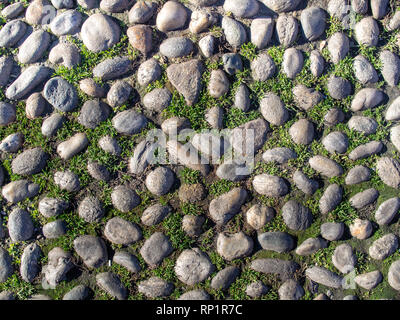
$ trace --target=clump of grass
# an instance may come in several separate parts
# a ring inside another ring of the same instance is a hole
[[[189,168],[183,168],[179,173],[179,177],[183,184],[196,184],[200,182],[201,180],[201,175],[200,171],[191,169]]]
[[[233,129],[242,125],[248,122],[256,119],[260,117],[260,113],[259,112],[254,110],[249,112],[245,112],[237,108],[232,108],[228,110],[228,112],[224,115],[224,119],[225,127],[229,129]]]
[[[209,185],[209,194],[215,197],[217,197],[228,192],[233,189],[233,188],[238,186],[238,183],[233,182],[228,180],[222,179],[221,179]]]
[[[257,49],[256,45],[250,42],[249,42],[242,45],[240,51],[240,55],[246,59],[247,59],[250,61],[254,60],[257,56],[256,49],[257,51]]]
[[[180,250],[182,250],[190,248],[194,242],[194,240],[188,237],[185,233],[182,228],[182,216],[178,213],[173,213],[163,221],[162,225],[174,248]]]

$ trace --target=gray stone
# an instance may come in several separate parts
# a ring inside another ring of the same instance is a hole
[[[352,247],[348,244],[342,244],[335,248],[333,255],[332,256],[332,262],[335,267],[341,272],[345,274],[351,272],[354,268],[357,261],[356,260],[356,256],[354,255]]]
[[[233,108],[234,107],[241,110],[245,112],[250,108],[251,101],[249,96],[250,94],[248,89],[246,85],[244,84],[240,84],[236,91],[235,95],[234,104]]]
[[[203,69],[203,64],[198,60],[194,59],[189,61],[177,64],[173,64],[169,66],[166,70],[168,79],[178,92],[184,96],[186,103],[190,106],[197,102],[200,92],[202,86],[201,83],[201,76]]]
[[[64,160],[68,160],[75,156],[77,154],[85,150],[89,143],[89,141],[85,133],[78,133],[71,137],[67,140],[61,143],[57,146],[57,152],[60,157]]]
[[[66,228],[65,224],[63,220],[56,220],[43,225],[42,230],[44,237],[48,239],[55,239],[60,237],[66,234]]]
[[[288,78],[293,79],[297,76],[296,75],[300,73],[302,69],[304,64],[304,60],[302,52],[300,50],[293,48],[289,48],[284,51],[282,66],[283,70],[283,71],[287,76]]]
[[[89,294],[89,288],[83,285],[77,285],[63,296],[63,300],[85,300],[88,298]]]
[[[45,119],[42,124],[41,131],[44,136],[49,137],[55,135],[57,131],[61,128],[65,120],[65,117],[58,113],[53,113],[53,114]]]
[[[288,200],[282,208],[282,216],[285,223],[289,229],[298,231],[299,230],[304,230],[311,226],[313,218],[311,213],[309,209],[305,207],[301,204],[294,200]]]
[[[298,188],[303,192],[306,194],[311,195],[318,189],[318,182],[314,180],[307,177],[302,171],[298,170],[296,170],[293,175],[293,180],[297,188]]]
[[[226,193],[211,201],[209,207],[210,216],[214,222],[218,225],[222,225],[226,224],[229,220],[239,212],[247,197],[247,193],[245,189],[239,188],[235,188],[230,191]]]
[[[227,290],[236,279],[239,276],[240,272],[239,268],[238,268],[234,266],[228,266],[220,271],[212,278],[211,283],[211,287],[215,290],[220,290],[224,291]]]
[[[164,133],[168,134],[170,136],[176,136],[181,130],[185,129],[190,128],[190,122],[187,118],[183,117],[173,117],[166,119],[161,125],[161,129],[162,129]]]
[[[270,56],[266,53],[262,53],[256,58],[251,62],[251,66],[252,76],[255,81],[265,81],[270,78],[274,75],[276,71],[276,67],[274,62]]]
[[[380,61],[382,65],[381,69],[381,73],[384,79],[388,85],[393,87],[397,85],[399,83],[400,75],[400,60],[399,56],[392,52],[388,50],[382,50],[379,56]]]
[[[116,107],[121,106],[127,102],[132,91],[132,87],[131,86],[128,82],[122,80],[118,80],[120,81],[117,81],[113,84],[108,92],[107,96],[107,100],[108,104],[112,107]]]
[[[342,201],[343,194],[343,190],[339,185],[335,184],[332,184],[327,187],[319,201],[319,207],[320,211],[322,214],[326,214],[334,210]]]
[[[14,105],[4,102],[0,102],[0,126],[6,126],[16,120],[16,108]]]
[[[24,137],[22,133],[17,132],[9,135],[4,138],[0,143],[0,151],[7,153],[13,153],[18,151],[22,146]]]
[[[327,85],[328,91],[331,97],[336,100],[340,100],[344,99],[350,95],[352,90],[352,88],[351,83],[347,80],[343,78],[332,75],[329,79]]]
[[[261,2],[265,4],[270,9],[279,13],[282,12],[287,12],[295,10],[297,8],[301,1],[299,0],[261,0]]]
[[[283,164],[288,162],[289,160],[297,158],[297,154],[292,150],[288,148],[284,147],[275,147],[277,148],[270,149],[264,152],[262,156],[262,159],[266,162],[275,162],[279,164]]]
[[[37,86],[45,81],[50,75],[51,69],[43,66],[30,66],[23,71],[19,76],[7,89],[5,94],[8,99],[13,100],[17,100],[22,98],[26,96],[32,92]]]
[[[247,40],[247,38],[246,31],[241,23],[233,19],[226,16],[223,16],[221,24],[221,26],[224,32],[226,39],[227,42],[235,49],[240,48],[240,46],[244,44]]]
[[[378,239],[373,242],[368,251],[370,256],[374,259],[377,260],[383,260],[391,255],[397,250],[398,246],[398,240],[396,236],[392,233],[385,235]]]
[[[8,202],[13,203],[17,203],[26,199],[33,197],[37,195],[39,191],[39,185],[38,185],[27,180],[16,180],[18,181],[13,181],[3,186],[2,191],[2,195]]]
[[[10,48],[11,47],[15,46],[20,39],[25,35],[27,28],[27,26],[23,21],[19,20],[12,20],[4,25],[0,31],[0,47]]]
[[[327,241],[324,240],[320,238],[309,238],[304,241],[296,248],[295,253],[298,255],[303,256],[307,256],[311,255],[315,253],[319,250],[327,247]]]
[[[116,251],[113,257],[113,262],[122,266],[132,273],[136,273],[140,272],[141,268],[139,261],[135,256],[127,252],[123,251]]]
[[[0,292],[0,300],[15,300],[15,298],[14,293],[13,293],[9,291],[4,291]]]
[[[203,233],[203,229],[202,227],[205,221],[205,219],[203,216],[185,215],[182,220],[182,228],[185,233],[190,237],[195,237],[199,236]]]
[[[139,227],[134,223],[123,219],[119,217],[114,217],[108,220],[104,229],[104,236],[111,242],[115,244],[128,245],[136,242],[142,238],[142,233]]]
[[[165,88],[157,88],[146,94],[143,98],[143,104],[146,109],[152,112],[156,112],[158,113],[160,112],[169,106],[172,98],[172,96],[169,90]]]
[[[147,118],[141,114],[132,109],[128,109],[130,110],[123,111],[115,115],[112,119],[112,125],[119,133],[127,135],[132,135],[141,132],[147,124]]]
[[[17,57],[19,62],[24,64],[28,64],[33,63],[41,59],[46,51],[50,43],[50,34],[42,30],[38,30],[33,32],[23,43],[19,48]]]
[[[124,75],[131,70],[132,66],[131,60],[126,56],[121,56],[119,57],[109,58],[98,64],[93,70],[93,76],[101,79],[102,80],[112,80],[120,77]]]
[[[127,34],[129,39],[129,42],[134,49],[136,49],[145,55],[151,51],[152,51],[153,47],[152,34],[152,30],[149,26],[145,25],[134,25],[127,30]],[[167,45],[167,52],[168,48],[172,47]]]
[[[288,279],[290,280],[287,280],[282,284],[278,290],[278,292],[280,300],[299,300],[304,296],[305,292],[304,290],[298,282],[292,279]]]
[[[284,179],[279,177],[266,174],[262,174],[254,177],[252,184],[256,192],[260,193],[260,194],[272,197],[277,197],[282,196],[288,193],[288,187]]]
[[[363,84],[371,83],[375,83],[379,80],[377,72],[373,66],[364,56],[360,55],[359,55],[354,58],[353,66],[357,80]]]
[[[34,231],[34,227],[32,219],[28,211],[18,208],[14,208],[10,214],[9,213],[7,228],[8,228],[8,232],[12,241],[15,242],[21,241],[25,241],[29,239],[33,236]]]
[[[69,112],[73,110],[77,107],[78,103],[78,99],[77,92],[73,85],[72,85],[61,77],[56,77],[49,80],[46,84],[43,91],[43,95],[46,100],[53,106],[57,109],[63,112]]]
[[[36,277],[40,271],[40,260],[42,252],[39,246],[35,243],[31,243],[25,247],[21,256],[20,273],[23,280],[31,283]]]
[[[51,30],[55,35],[59,36],[77,33],[82,22],[82,17],[80,12],[73,10],[68,10],[55,17],[52,21],[50,25]]]
[[[267,138],[267,134],[270,128],[268,123],[262,118],[258,118],[258,119],[250,121],[232,130],[229,142],[237,153],[242,156],[253,156],[258,150],[262,148]],[[253,155],[249,149],[249,144],[247,139],[249,132],[253,134],[250,135],[251,139],[254,139],[251,147],[253,148]]]
[[[388,282],[390,286],[396,290],[400,290],[400,260],[395,260],[397,261],[393,262],[389,268],[388,273]]]
[[[210,172],[210,167],[207,163],[207,160],[202,156],[190,151],[194,148],[189,142],[184,145],[180,143],[175,140],[169,140],[167,143],[167,149],[169,153],[170,160],[174,161],[174,163],[181,164],[191,169],[200,171],[202,175],[206,176]]]
[[[207,58],[209,58],[214,54],[215,46],[215,38],[211,35],[206,35],[208,36],[204,36],[198,43],[200,49],[202,54]]]
[[[98,286],[112,296],[119,300],[125,300],[128,294],[127,290],[122,283],[118,275],[115,274],[110,272],[102,272],[104,273],[97,274],[96,277],[96,282]]]
[[[306,111],[312,108],[316,105],[323,100],[323,95],[318,91],[312,88],[308,88],[301,84],[296,86],[295,86],[292,91],[293,93],[295,102],[298,107]]]
[[[295,41],[298,35],[299,25],[297,19],[292,16],[288,15],[284,15],[280,14],[276,22],[276,30],[277,36],[279,43],[285,47],[288,47],[292,45]]]
[[[128,187],[123,185],[120,185],[115,187],[111,193],[111,200],[114,207],[118,210],[122,212],[126,213],[132,210],[140,204],[141,200],[140,198],[135,191]]]
[[[255,44],[258,49],[262,49],[266,48],[271,40],[273,34],[274,28],[274,21],[273,19],[268,17],[269,18],[259,18],[253,19],[250,27],[251,41],[254,45]]]
[[[246,285],[246,291],[245,291],[248,296],[252,298],[256,298],[261,296],[265,294],[269,291],[269,289],[264,283],[259,280]]]
[[[323,156],[318,155],[309,159],[309,165],[315,170],[325,176],[329,178],[335,177],[336,176],[340,176],[344,173],[342,167],[333,160],[330,159]]]
[[[241,231],[236,233],[231,234],[225,233],[219,233],[217,240],[217,244],[216,248],[219,255],[225,259],[225,260],[230,261],[248,256],[252,253],[253,247],[253,242],[252,238],[251,238]]]
[[[342,238],[344,231],[344,224],[342,223],[326,222],[328,223],[323,223],[321,226],[321,236],[327,240],[332,241],[340,240]]]
[[[351,7],[355,12],[359,14],[363,14],[363,15],[367,13],[368,9],[368,0],[351,0]]]
[[[332,108],[325,114],[324,119],[324,124],[328,126],[333,126],[344,121],[345,117],[343,111],[337,108]]]
[[[300,267],[296,262],[273,258],[262,258],[253,260],[250,264],[250,269],[261,273],[279,275],[281,280],[285,280],[293,277],[294,274]]]
[[[314,266],[315,267],[310,267],[306,269],[305,273],[308,278],[315,282],[328,287],[335,288],[340,288],[342,285],[342,277],[332,272],[327,269],[322,267]]]
[[[306,9],[301,12],[301,22],[302,28],[306,38],[310,41],[316,40],[324,33],[326,25],[325,21],[326,17],[325,11],[318,7],[314,6]]]
[[[91,97],[102,98],[106,96],[106,92],[105,87],[102,86],[98,84],[91,78],[87,78],[80,81],[79,84],[80,89],[89,96]]]
[[[376,270],[377,271],[374,271],[358,275],[354,278],[355,283],[359,286],[367,290],[371,290],[377,286],[383,279],[382,275],[380,271]]]
[[[56,9],[51,5],[49,1],[45,0],[35,0],[31,2],[26,10],[25,18],[30,25],[42,25],[49,24],[56,14]]]
[[[349,39],[346,34],[345,34],[341,32],[336,32],[329,38],[328,43],[328,49],[330,53],[333,63],[336,64],[338,63],[346,57],[348,53],[350,48],[350,44]]]
[[[151,298],[164,297],[168,296],[173,292],[174,286],[173,284],[166,281],[158,277],[152,276],[154,277],[149,278],[148,280],[142,281],[138,284],[138,291],[146,296]]]
[[[351,108],[352,111],[358,111],[375,108],[377,106],[382,103],[382,102],[384,98],[384,93],[380,90],[373,88],[363,88],[355,95],[352,101]]]
[[[205,119],[212,129],[222,129],[223,127],[224,112],[222,108],[217,106],[216,106],[207,110],[205,117]]]
[[[120,37],[120,27],[108,16],[104,15],[100,13],[95,13],[88,18],[83,24],[81,30],[81,35],[83,42],[87,48],[91,51],[96,52],[100,52],[106,50],[110,48],[119,41]]]
[[[354,130],[365,134],[366,135],[372,134],[376,132],[378,125],[378,124],[375,119],[367,117],[359,116],[352,116],[348,122],[348,127],[352,130]]]
[[[135,147],[133,155],[129,160],[129,171],[132,173],[137,175],[142,173],[149,165],[154,159],[154,153],[157,147],[157,144],[144,140]]]
[[[386,14],[388,10],[388,8],[389,0],[371,0],[371,9],[373,17],[378,20],[382,19]]]
[[[395,121],[400,119],[400,97],[397,97],[396,99],[392,101],[387,110],[385,115],[385,119],[388,121]]]
[[[13,273],[12,260],[10,256],[6,250],[2,248],[0,248],[0,282],[5,282]]]
[[[72,269],[73,265],[71,258],[71,254],[58,247],[54,247],[48,254],[48,264],[44,265],[42,269],[42,274],[43,272],[44,277],[42,281],[42,286],[47,287],[50,289],[55,289],[56,287],[61,281],[66,280],[66,276],[68,272]]]
[[[162,32],[166,32],[183,28],[186,22],[187,18],[187,13],[185,7],[181,4],[177,2],[173,1],[169,1],[164,4],[162,8],[159,12],[156,19],[156,23],[157,29]]]
[[[96,237],[91,235],[83,235],[76,238],[73,243],[75,251],[82,260],[85,265],[90,268],[97,268],[103,265],[107,262],[108,258],[107,250],[104,241],[100,237]]]
[[[197,248],[184,250],[179,256],[176,261],[174,269],[175,273],[180,281],[190,286],[201,282],[207,279],[215,269],[214,265],[210,261],[209,257],[203,252]]]
[[[120,13],[128,9],[129,9],[132,4],[133,3],[129,0],[101,0],[100,3],[100,8],[105,11],[109,13]]]
[[[269,250],[274,251],[279,253],[288,252],[295,248],[295,244],[294,239],[288,234],[284,232],[268,232],[264,233],[258,234],[258,240],[261,246],[265,250]]]
[[[349,170],[349,171],[345,179],[345,183],[348,185],[352,185],[361,183],[362,182],[369,181],[371,177],[371,171],[369,168],[359,165],[358,165]]]
[[[130,10],[128,15],[129,23],[134,24],[143,24],[148,22],[153,15],[155,11],[156,7],[155,3],[154,3],[150,1],[139,1],[135,3],[135,4]]]
[[[186,56],[190,54],[193,50],[193,44],[191,40],[187,38],[183,37],[173,37],[165,40],[160,44],[160,53],[164,55],[168,58],[176,58]]]
[[[260,102],[260,110],[262,115],[270,124],[274,125],[279,126],[285,123],[289,118],[289,113],[287,109],[281,99],[276,94],[272,93],[266,93]]]
[[[314,126],[309,120],[305,119],[301,119],[297,121],[289,128],[289,134],[291,137],[294,143],[298,144],[307,145],[311,143],[313,141],[314,137]]]
[[[394,219],[398,212],[400,208],[400,198],[396,197],[394,197],[382,202],[375,213],[375,219],[377,223],[381,226],[390,224],[390,222]]]
[[[1,12],[1,14],[4,18],[9,19],[13,19],[19,16],[24,10],[24,4],[21,2],[16,2],[5,7]]]
[[[337,131],[336,132],[332,132],[323,138],[322,143],[324,146],[329,152],[333,154],[337,153],[341,153],[341,154],[346,152],[349,145],[347,135],[341,132]]]
[[[366,17],[364,18],[355,25],[354,34],[355,38],[360,45],[364,45],[368,47],[375,46],[378,44],[379,32],[379,27],[377,23],[374,19],[374,18],[370,16],[371,17]]]
[[[104,215],[104,209],[101,202],[100,201],[97,197],[91,196],[87,196],[81,201],[79,205],[78,210],[79,217],[83,219],[87,222],[91,223],[95,222],[99,222],[100,220]]]
[[[374,154],[378,153],[382,150],[383,146],[382,142],[378,141],[372,141],[365,144],[363,144],[357,147],[350,152],[348,156],[350,160],[354,161],[360,159],[366,158]]]
[[[389,186],[394,188],[398,188],[400,185],[400,165],[398,161],[392,158],[386,157],[382,157],[377,161],[376,168],[378,175],[385,184]]]
[[[211,73],[209,82],[208,86],[208,90],[211,97],[218,98],[219,98],[228,93],[230,84],[229,80],[224,71],[220,70],[212,70]]]
[[[193,290],[186,292],[179,297],[178,300],[210,300],[209,294],[205,291],[201,289],[197,290]]]
[[[325,65],[325,61],[323,57],[319,51],[317,50],[312,50],[310,56],[310,70],[312,74],[314,77],[318,77],[322,75]]]
[[[44,114],[46,110],[47,104],[46,100],[45,100],[41,94],[42,93],[34,93],[30,95],[26,101],[26,106],[25,110],[27,118],[32,119],[38,118]]]
[[[161,68],[158,62],[153,58],[152,58],[140,64],[140,65],[137,72],[137,76],[138,82],[141,86],[145,86],[161,77]]]
[[[141,255],[147,264],[151,267],[155,267],[159,265],[165,258],[173,252],[173,248],[169,238],[160,232],[155,232],[146,240],[140,250]]]
[[[13,67],[14,61],[12,57],[4,55],[5,56],[0,57],[0,87],[3,87],[9,82],[10,78],[9,78]]]
[[[392,18],[390,20],[388,25],[387,26],[388,30],[391,31],[398,29],[400,26],[400,12],[396,11]]]
[[[144,210],[142,214],[141,221],[144,225],[149,226],[156,225],[160,223],[164,218],[166,218],[171,211],[171,209],[169,206],[165,206],[160,204],[157,204],[150,206]]]
[[[106,135],[99,139],[98,144],[100,148],[104,151],[113,155],[118,155],[121,153],[121,149],[116,139]]]
[[[48,157],[48,155],[39,147],[36,148],[28,149],[20,154],[12,161],[11,166],[13,173],[20,175],[30,175],[38,173],[42,171],[46,165]]]
[[[150,192],[158,196],[164,195],[164,194],[168,193],[172,186],[175,180],[173,172],[169,168],[165,167],[159,167],[148,174],[145,182],[146,186]]]
[[[52,5],[57,9],[70,8],[74,7],[74,1],[72,0],[51,0]]]
[[[245,179],[250,173],[250,169],[245,165],[247,164],[236,161],[231,162],[233,163],[224,163],[219,166],[216,172],[216,175],[221,179],[223,179],[231,181],[239,181]]]
[[[374,202],[378,198],[379,194],[379,193],[376,189],[372,188],[371,188],[364,191],[358,193],[349,199],[350,205],[357,209],[360,209]]]
[[[223,8],[225,12],[231,12],[236,16],[234,17],[243,18],[249,18],[257,14],[257,13],[259,9],[259,5],[257,1],[255,0],[226,0],[224,3]]]
[[[100,181],[109,181],[110,179],[110,173],[106,167],[106,166],[100,164],[91,160],[88,161],[87,169],[90,176],[94,179]]]

